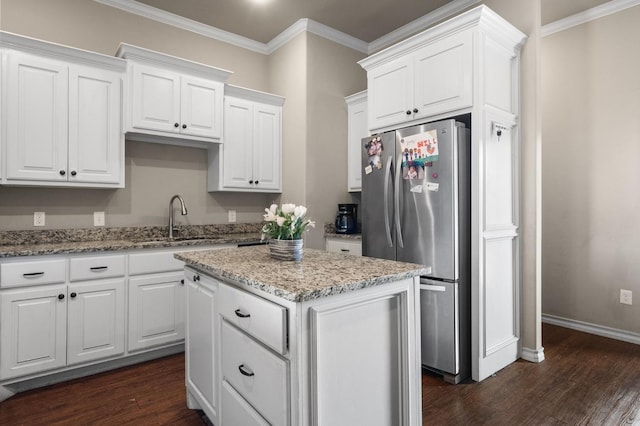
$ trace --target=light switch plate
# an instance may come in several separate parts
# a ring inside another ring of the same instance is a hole
[[[34,226],[39,227],[41,227],[45,226],[45,212],[34,212]]]
[[[93,213],[94,217],[94,226],[105,226],[105,213],[101,211],[99,212],[95,212]]]
[[[235,223],[236,221],[236,210],[229,210],[228,213],[228,222],[231,223]]]
[[[632,291],[623,289],[620,289],[620,303],[623,304],[632,305]]]

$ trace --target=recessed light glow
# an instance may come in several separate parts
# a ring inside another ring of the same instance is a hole
[[[270,2],[270,0],[249,0],[250,2],[254,4],[261,5],[266,4]]]

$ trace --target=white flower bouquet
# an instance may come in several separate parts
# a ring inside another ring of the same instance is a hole
[[[282,240],[297,240],[302,238],[302,235],[309,226],[314,228],[315,222],[305,218],[307,212],[307,208],[301,205],[289,204],[283,203],[281,207],[274,203],[270,207],[265,209],[264,219],[265,223],[262,229],[262,239],[268,238]]]

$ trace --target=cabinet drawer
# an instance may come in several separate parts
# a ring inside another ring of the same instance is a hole
[[[287,362],[226,321],[222,321],[222,344],[222,368],[223,378],[271,424],[278,425],[288,425],[289,400],[288,389],[288,367]]]
[[[361,241],[357,241],[342,239],[336,239],[326,238],[326,251],[332,252],[348,254],[360,256],[362,252],[362,248]]]
[[[267,426],[270,424],[246,401],[242,397],[227,381],[223,381],[222,386],[222,397],[221,424],[226,425],[261,426]]]
[[[135,253],[129,255],[129,274],[132,275],[156,273],[163,272],[178,271],[184,269],[184,263],[174,258],[174,250],[169,250],[167,251],[144,253]]]
[[[110,255],[108,256],[96,256],[72,258],[70,261],[70,281],[74,281],[89,280],[105,278],[120,277],[125,275],[125,255]]]
[[[233,324],[280,353],[285,354],[287,350],[286,332],[287,328],[287,309],[257,296],[224,284],[220,288],[220,314]]]
[[[66,281],[66,259],[53,259],[51,260],[42,260],[19,262],[9,262],[0,264],[0,287],[4,288],[58,283],[62,283]]]

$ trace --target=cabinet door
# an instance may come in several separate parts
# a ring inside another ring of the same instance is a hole
[[[362,183],[362,159],[361,161],[362,149],[361,140],[369,135],[368,127],[367,104],[367,99],[365,96],[362,100],[348,105],[348,139],[347,143],[348,165],[348,191],[352,192],[357,191],[361,191]]]
[[[68,339],[67,362],[70,365],[122,354],[124,353],[125,330],[124,321],[125,315],[124,278],[115,280],[102,280],[95,282],[86,282],[69,285],[68,318]]]
[[[121,135],[121,77],[119,73],[82,66],[74,66],[70,67],[69,108],[69,182],[109,183],[118,184],[121,180],[122,155],[123,145]]]
[[[463,32],[424,47],[415,53],[415,107],[419,110],[412,118],[419,118],[472,106],[472,34],[468,32]]]
[[[242,99],[238,99],[230,97],[225,97],[224,120],[224,135],[222,148],[223,150],[223,181],[225,187],[238,188],[249,188],[253,187],[252,166],[253,162],[252,153],[253,127],[252,123],[253,117],[253,103]]]
[[[182,76],[181,81],[181,112],[180,133],[187,135],[214,138],[220,138],[222,135],[222,112],[224,87],[223,83],[206,80],[188,76]]]
[[[13,52],[8,55],[8,62],[5,91],[7,98],[3,124],[6,129],[6,180],[14,179],[44,181],[67,181],[68,66],[61,62],[22,53]]]
[[[133,64],[131,71],[133,75],[132,92],[132,128],[143,129],[172,133],[180,133],[180,76],[173,72],[137,64]]]
[[[279,107],[261,104],[255,104],[253,118],[253,178],[255,188],[259,190],[281,190],[281,108]]]
[[[413,56],[407,55],[371,70],[368,74],[369,118],[369,129],[374,130],[404,122],[412,118],[412,111],[414,107],[413,86]]]
[[[219,351],[218,346],[219,339],[215,334],[218,327],[218,320],[215,308],[215,303],[217,295],[217,283],[209,278],[201,276],[197,282],[193,280],[193,274],[185,273],[187,300],[186,333],[186,378],[188,390],[198,402],[213,424],[217,424],[218,408],[218,382],[216,355]]]
[[[129,283],[129,320],[128,347],[129,351],[139,350],[160,345],[175,343],[184,339],[184,303],[183,272],[159,274],[150,276],[130,278]]]
[[[66,362],[67,290],[65,285],[51,285],[17,290],[7,290],[0,292],[0,380],[48,370],[64,366]]]

